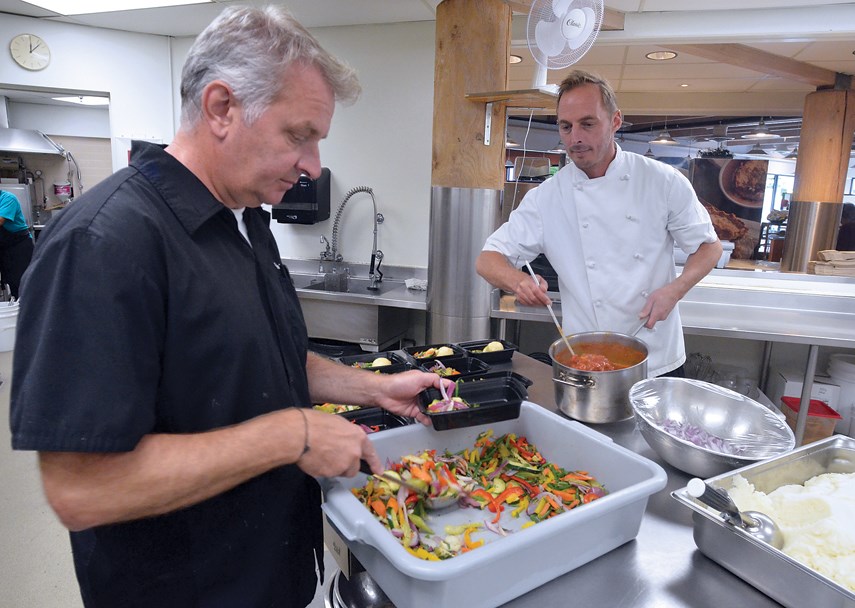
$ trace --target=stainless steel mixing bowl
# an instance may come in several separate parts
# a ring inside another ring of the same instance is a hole
[[[706,478],[721,474],[733,469],[787,453],[795,447],[794,434],[785,421],[765,406],[741,394],[710,383],[697,380],[677,378],[656,378],[639,381],[631,389],[629,395],[637,425],[645,439],[661,458],[674,467],[701,478]],[[704,447],[686,439],[686,429],[691,429],[706,440],[698,442],[714,447]]]

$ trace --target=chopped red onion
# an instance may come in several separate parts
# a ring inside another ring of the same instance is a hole
[[[661,424],[661,428],[673,436],[689,442],[700,447],[721,453],[731,455],[740,455],[743,451],[741,447],[732,445],[726,440],[690,423],[668,420]]]

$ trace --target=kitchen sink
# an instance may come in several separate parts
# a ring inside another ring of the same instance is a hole
[[[366,277],[355,277],[343,273],[311,274],[292,273],[291,277],[298,292],[309,336],[313,338],[331,339],[359,344],[364,350],[375,351],[400,339],[406,332],[411,323],[408,310],[383,305],[382,296],[405,286],[405,282],[398,280],[378,281],[376,290],[368,289],[371,281]]]
[[[296,288],[325,292],[357,294],[372,296],[380,295],[402,286],[404,282],[398,281],[380,281],[376,283],[376,289],[369,289],[370,279],[362,277],[352,277],[344,275],[296,275],[292,275]]]

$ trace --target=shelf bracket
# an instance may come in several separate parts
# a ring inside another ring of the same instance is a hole
[[[491,139],[491,132],[492,114],[493,102],[487,102],[485,105],[485,114],[484,137],[484,145],[489,147]]]

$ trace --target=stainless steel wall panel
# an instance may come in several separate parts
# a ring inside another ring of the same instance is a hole
[[[431,194],[428,282],[427,302],[428,312],[428,339],[430,343],[488,338],[492,287],[475,272],[475,261],[486,239],[499,224],[502,191],[489,189],[453,188],[434,186]]]
[[[809,261],[817,259],[817,252],[821,250],[835,249],[842,211],[842,203],[806,201],[791,201],[787,223],[787,234],[784,245],[780,269],[785,272],[807,272]]]

